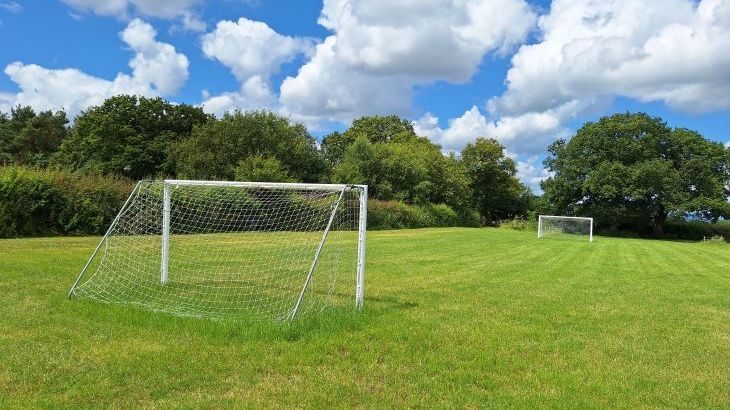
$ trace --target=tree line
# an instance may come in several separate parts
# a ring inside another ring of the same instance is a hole
[[[663,120],[641,113],[616,114],[583,125],[570,140],[559,140],[549,146],[545,165],[551,176],[541,184],[545,194],[537,198],[517,177],[516,165],[496,139],[478,136],[458,154],[443,152],[440,146],[417,134],[410,121],[394,116],[369,116],[356,119],[347,130],[332,133],[318,141],[304,125],[270,111],[229,112],[220,118],[204,113],[201,107],[171,103],[163,99],[121,95],[81,112],[71,124],[63,111],[36,112],[30,107],[13,107],[9,113],[0,113],[0,164],[62,170],[84,175],[98,175],[129,179],[164,178],[291,182],[321,182],[369,184],[371,197],[379,201],[433,209],[433,205],[447,206],[464,224],[476,214],[479,224],[492,225],[501,220],[534,216],[539,213],[593,216],[598,228],[621,230],[650,230],[660,235],[667,220],[691,216],[711,221],[729,217],[730,150],[692,130],[669,127]],[[382,209],[395,209],[392,204]]]
[[[0,114],[0,159],[2,163],[70,170],[77,173],[118,176],[131,179],[164,178],[285,182],[321,182],[369,184],[372,199],[417,205],[446,204],[458,213],[479,212],[483,223],[488,224],[526,214],[533,196],[529,189],[518,181],[515,162],[506,156],[504,148],[497,140],[480,138],[465,148],[460,157],[443,153],[439,146],[416,134],[411,123],[396,116],[374,116],[358,118],[346,131],[328,134],[319,143],[304,125],[270,111],[229,112],[219,119],[203,112],[202,108],[184,104],[173,104],[160,98],[149,98],[123,95],[109,98],[100,105],[85,110],[70,124],[63,111],[35,113],[31,107],[14,107],[10,113]]]

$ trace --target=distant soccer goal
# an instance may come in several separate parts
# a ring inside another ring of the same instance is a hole
[[[164,180],[139,182],[76,280],[68,294],[110,303],[132,305],[178,315],[206,317],[247,317],[277,319],[292,319],[298,314],[352,301],[358,309],[363,307],[367,200],[367,186],[357,185]]]
[[[540,215],[538,223],[538,238],[542,238],[548,236],[560,236],[562,235],[574,237],[587,237],[590,243],[593,241],[593,218],[585,217],[555,216],[549,215]]]

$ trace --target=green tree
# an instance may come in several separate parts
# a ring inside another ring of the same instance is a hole
[[[520,201],[525,192],[525,187],[516,177],[516,166],[514,161],[505,155],[504,147],[495,139],[478,138],[474,143],[468,143],[461,153],[462,160],[470,177],[474,206],[480,213],[485,223],[490,224],[495,224],[501,219],[513,217],[524,211],[520,209]]]
[[[425,138],[414,137],[373,143],[367,136],[361,134],[346,150],[341,160],[334,170],[333,178],[334,182],[368,184],[371,196],[377,199],[389,200],[393,199],[418,204],[442,203],[458,208],[468,207],[469,182],[466,170],[454,156],[444,157],[439,146],[432,143]]]
[[[258,155],[255,155],[242,159],[235,171],[235,177],[237,181],[279,182],[298,182],[290,177],[283,167],[280,161],[275,158],[269,157],[263,157]]]
[[[730,215],[727,199],[729,192],[726,185],[730,171],[726,149],[719,143],[709,141],[696,132],[684,129],[671,129],[659,118],[641,114],[624,113],[602,118],[597,122],[586,123],[569,142],[560,139],[551,145],[545,165],[554,175],[542,183],[545,195],[558,213],[593,216],[597,224],[614,228],[652,229],[656,234],[661,234],[668,217],[673,214],[683,216],[687,213],[693,213],[709,219]]]
[[[394,115],[389,116],[367,116],[354,120],[351,126],[345,132],[334,132],[323,138],[321,148],[325,157],[333,166],[338,164],[344,155],[348,147],[355,142],[356,138],[363,137],[367,139],[372,143],[404,142],[414,140],[418,138],[410,121],[406,120]]]
[[[235,178],[237,170],[243,161],[244,168],[252,164],[247,161],[257,161],[250,158],[258,157],[270,160],[265,164],[259,160],[257,166],[272,166],[271,158],[279,163],[275,166],[288,177],[305,182],[318,182],[327,172],[327,165],[317,149],[316,142],[303,124],[292,124],[286,117],[267,111],[259,111],[243,112],[237,111],[223,115],[222,119],[209,121],[194,128],[190,136],[173,145],[170,151],[177,165],[177,173],[183,177],[202,179],[221,179],[230,180]]]
[[[0,113],[0,163],[14,163],[35,166],[46,166],[53,154],[57,152],[61,143],[67,135],[66,125],[68,121],[64,111],[44,111],[37,114],[30,106],[18,106],[11,109],[10,115]]]
[[[183,104],[172,104],[160,98],[151,98],[123,95],[109,98],[99,106],[90,108],[79,115],[61,147],[60,163],[75,170],[89,171],[106,174],[123,175],[133,179],[138,179],[159,175],[174,175],[175,164],[168,154],[168,146],[188,136],[194,127],[210,121],[212,117],[204,113],[201,108]]]

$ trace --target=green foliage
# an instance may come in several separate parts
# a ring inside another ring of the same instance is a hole
[[[0,164],[7,163],[35,166],[47,166],[53,154],[57,152],[60,145],[68,133],[65,126],[68,122],[64,111],[45,111],[37,113],[29,106],[24,107],[18,106],[11,109],[10,116],[0,112]]]
[[[352,125],[344,133],[334,132],[323,138],[322,145],[322,151],[328,161],[334,165],[339,164],[348,148],[352,144],[359,138],[362,137],[374,144],[377,143],[399,142],[410,141],[418,138],[411,123],[407,120],[398,117],[394,115],[388,116],[367,116],[359,118],[353,121]]]
[[[505,155],[504,147],[495,139],[478,138],[474,143],[467,144],[461,154],[462,160],[471,179],[471,187],[473,194],[473,202],[487,224],[495,224],[499,219],[510,218],[526,212],[532,198],[532,194],[516,177],[516,166],[514,161]]]
[[[699,221],[685,221],[669,220],[666,225],[663,233],[665,238],[676,239],[681,239],[699,241],[708,238],[719,236],[726,238],[730,238],[730,222],[717,222],[711,223]]]
[[[102,234],[109,225],[134,187],[130,181],[111,177],[84,176],[58,170],[44,170],[13,166],[0,166],[0,237],[64,235],[91,234],[95,235]]]
[[[661,119],[642,114],[625,113],[601,118],[598,122],[585,124],[569,142],[559,140],[550,146],[546,166],[554,175],[543,183],[546,198],[555,212],[571,215],[593,215],[598,227],[617,229],[653,230],[655,234],[661,234],[669,216],[690,213],[712,220],[730,216],[726,183],[730,178],[730,170],[727,151],[721,144],[707,140],[698,133],[684,129],[670,129]]]
[[[176,162],[178,175],[184,178],[230,180],[236,178],[236,171],[242,161],[256,161],[248,159],[255,157],[274,159],[279,163],[278,167],[289,177],[303,182],[317,182],[326,174],[327,165],[317,149],[315,140],[303,124],[292,124],[287,118],[269,111],[258,111],[244,112],[236,111],[224,115],[221,119],[212,121],[196,126],[189,137],[173,145],[170,151]]]
[[[501,226],[510,229],[518,231],[537,231],[537,224],[534,220],[526,219],[519,217],[512,218],[514,219],[501,222]]]
[[[445,204],[414,205],[392,200],[384,201],[375,199],[368,201],[368,230],[435,227],[464,226],[479,226],[479,216],[469,209],[458,211]]]
[[[109,98],[100,105],[86,110],[78,116],[66,139],[61,146],[60,164],[71,169],[94,173],[124,176],[136,180],[160,175],[171,176],[175,174],[175,164],[168,156],[168,146],[188,136],[195,125],[201,125],[212,119],[199,108],[184,104],[172,104],[160,98],[149,98],[123,95]]]
[[[240,181],[278,182],[296,182],[296,180],[290,177],[283,167],[280,161],[272,157],[263,157],[258,155],[254,155],[241,160],[235,171],[235,180]]]
[[[469,206],[470,189],[468,176],[462,164],[453,156],[444,157],[439,147],[424,138],[416,137],[407,141],[373,142],[361,135],[348,147],[339,164],[335,167],[333,177],[334,182],[367,184],[372,197],[377,199],[402,201],[412,204],[424,204],[443,203],[455,208],[465,208]]]

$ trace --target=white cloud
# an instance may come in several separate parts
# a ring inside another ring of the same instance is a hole
[[[156,31],[147,23],[135,18],[119,35],[135,54],[129,63],[132,70],[132,75],[120,73],[112,80],[95,77],[73,68],[63,69],[49,69],[33,64],[14,62],[5,67],[5,73],[20,87],[20,92],[10,98],[0,98],[0,103],[28,105],[40,110],[64,108],[71,117],[89,106],[98,104],[108,97],[124,93],[150,96],[174,94],[188,78],[188,60],[184,55],[177,53],[172,45],[155,41]]]
[[[629,97],[644,102],[660,101],[685,112],[705,112],[730,108],[730,22],[730,0],[669,0],[661,2],[650,0],[624,1],[554,0],[549,14],[540,18],[541,41],[536,44],[522,46],[512,59],[512,66],[507,75],[507,92],[489,101],[488,108],[491,116],[500,118],[496,123],[506,126],[523,122],[538,130],[541,122],[549,130],[562,126],[568,120],[598,109],[615,96]],[[530,139],[530,131],[521,135],[515,132],[516,139]],[[556,127],[548,125],[557,120]]]
[[[240,18],[237,22],[229,21],[218,21],[215,30],[202,36],[202,46],[204,54],[209,58],[214,59],[230,69],[242,85],[238,92],[227,92],[216,96],[204,95],[203,107],[208,112],[219,115],[226,111],[238,108],[242,109],[272,107],[276,104],[276,98],[271,89],[270,77],[279,70],[283,64],[290,62],[299,55],[308,55],[312,53],[314,41],[307,38],[285,36],[274,31],[266,23]]]
[[[229,21],[221,21],[217,23],[215,30],[202,36],[202,46],[204,54],[208,57],[217,60],[230,69],[241,82],[252,76],[257,75],[269,76],[279,69],[281,65],[294,59],[298,54],[309,52],[312,48],[312,40],[281,35],[272,30],[266,23],[240,18],[237,22]]]
[[[183,14],[181,23],[183,29],[187,31],[200,32],[204,32],[207,28],[206,23],[200,19],[197,15],[191,12],[187,11]]]
[[[259,76],[253,76],[244,82],[238,92],[228,92],[213,96],[206,92],[203,93],[203,101],[202,105],[205,112],[220,116],[229,111],[240,109],[270,108],[274,106],[276,101],[267,81]]]
[[[183,16],[196,4],[201,2],[201,0],[62,0],[67,4],[80,11],[90,11],[98,15],[112,16],[126,20],[132,11],[142,15],[162,18],[173,18]]]
[[[522,41],[534,24],[535,15],[523,0],[428,0],[424,1],[404,0],[325,0],[319,23],[334,33],[317,46],[314,57],[301,68],[296,76],[285,79],[281,87],[281,101],[286,109],[301,118],[347,122],[358,115],[383,113],[408,115],[413,86],[437,81],[462,82],[470,79],[487,53],[503,53]]]
[[[558,108],[541,112],[530,112],[516,116],[504,116],[494,120],[489,120],[475,105],[458,118],[449,119],[447,128],[441,129],[437,118],[429,112],[414,122],[414,128],[419,135],[427,136],[433,141],[441,145],[445,150],[458,152],[468,143],[475,141],[478,137],[495,138],[508,149],[513,152],[532,155],[544,151],[545,146],[553,139],[567,136],[570,132],[564,127],[563,123],[576,109],[577,102],[572,101]]]
[[[550,176],[542,164],[540,158],[537,156],[532,156],[523,161],[517,161],[517,175],[520,180],[532,189],[533,192],[539,194],[543,192],[540,186],[540,182],[546,179]]]
[[[15,2],[0,2],[0,8],[4,9],[10,12],[15,14],[20,13],[23,9],[21,5]]]
[[[61,0],[78,12],[89,12],[103,16],[111,16],[123,20],[127,20],[135,16],[144,16],[167,19],[175,19],[179,20],[171,28],[171,32],[183,30],[197,32],[203,32],[206,28],[206,24],[194,10],[195,6],[203,2],[203,0]],[[79,20],[82,16],[75,13],[70,13],[72,18]]]

